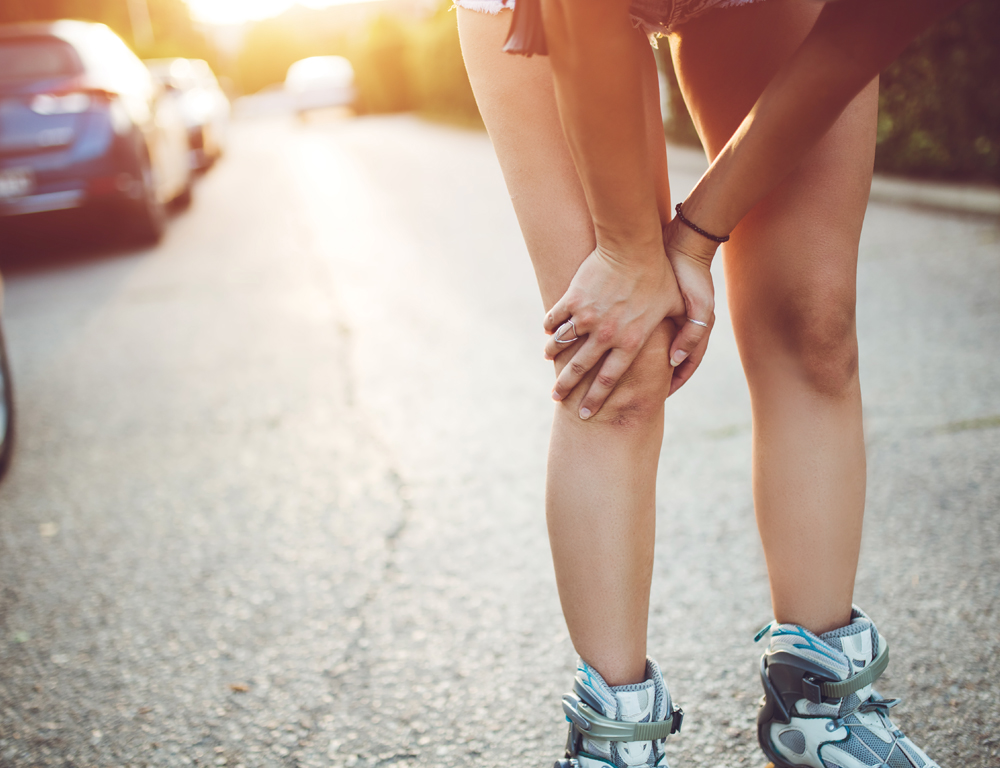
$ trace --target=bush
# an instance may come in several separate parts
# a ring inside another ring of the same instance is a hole
[[[881,77],[876,167],[882,171],[929,176],[1000,181],[1000,6],[996,0],[974,0],[914,41]]]
[[[352,36],[330,37],[320,23],[309,25],[314,17],[304,10],[293,17],[289,14],[260,22],[250,29],[237,56],[235,72],[238,87],[242,93],[251,93],[284,80],[288,67],[294,62],[307,56],[342,55],[350,60],[355,70],[356,111],[363,114],[390,113],[417,110],[431,117],[469,125],[482,125],[462,58],[455,15],[450,12],[450,0],[445,0],[430,17],[413,19],[387,14],[379,15]]]
[[[882,74],[876,160],[877,170],[912,175],[1000,181],[1000,32],[1000,1],[974,0],[920,37]],[[296,42],[290,32],[251,33],[240,56],[240,80],[246,93],[272,82],[281,82],[289,63],[307,55],[335,53],[347,56],[356,68],[359,112],[379,113],[417,110],[431,116],[472,125],[482,125],[462,60],[455,18],[448,10],[451,1],[444,0],[432,16],[416,21],[386,15],[376,18],[355,41]],[[697,145],[698,140],[676,82],[664,44],[660,50],[670,89],[670,119],[664,130],[672,141]]]
[[[153,35],[151,40],[134,40],[127,3],[91,0],[0,0],[0,23],[49,20],[69,18],[100,22],[109,25],[142,59],[173,56],[207,59],[214,67],[218,67],[218,57],[214,47],[192,22],[187,5],[183,0],[146,0]]]
[[[877,142],[875,166],[878,171],[926,177],[1000,181],[1000,21],[1000,4],[994,0],[974,0],[935,26],[911,44],[881,76]],[[670,87],[670,116],[664,131],[672,142],[701,146],[683,100],[667,54],[660,59]]]
[[[398,112],[415,109],[429,116],[465,124],[482,125],[462,59],[455,16],[449,12],[450,3],[443,3],[431,17],[407,23],[395,17],[381,16],[372,23],[365,38],[349,56],[355,67],[359,111],[370,113]]]
[[[449,12],[449,5],[442,5],[432,17],[414,27],[410,39],[410,62],[417,105],[421,112],[429,116],[470,125],[482,126],[482,122],[464,64],[460,46],[455,15]]]
[[[414,91],[409,63],[408,49],[410,45],[411,31],[403,21],[393,16],[383,15],[375,19],[369,27],[367,35],[349,56],[355,69],[358,97],[357,110],[364,113],[381,113],[406,111],[415,108]]]
[[[294,31],[284,24],[273,22],[257,24],[251,27],[237,56],[235,66],[237,86],[242,93],[254,93],[268,86],[282,82],[291,64],[309,54],[304,51],[301,41]]]
[[[701,143],[680,89],[673,66],[669,49],[665,40],[661,40],[656,51],[657,68],[663,73],[668,85],[668,115],[664,125],[664,131],[667,139],[673,143],[701,148]]]

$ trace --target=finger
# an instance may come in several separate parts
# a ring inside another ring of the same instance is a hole
[[[544,349],[545,359],[554,360],[557,356],[568,349],[582,337],[575,323],[570,320],[568,320],[558,327],[555,332],[548,337]]]
[[[565,294],[546,314],[543,324],[545,332],[552,335],[560,326],[571,318],[571,312],[567,304]]]
[[[600,362],[601,358],[606,350],[599,347],[596,342],[588,340],[577,350],[558,374],[552,393],[553,400],[560,401],[566,398],[585,376],[592,369]]]
[[[671,346],[670,362],[675,368],[684,362],[709,336],[714,320],[714,315],[709,315],[706,321],[694,315],[684,319]],[[707,323],[707,327],[690,321],[691,317],[702,322]]]
[[[701,363],[707,351],[708,341],[707,336],[700,345],[679,365],[674,368],[671,384],[668,397],[672,395],[691,378]]]
[[[674,394],[679,389],[691,378],[701,361],[696,361],[690,357],[675,368],[672,377],[668,398]]]
[[[612,350],[601,366],[595,379],[581,402],[579,412],[580,418],[587,419],[598,412],[618,382],[628,369],[635,356],[620,348]]]

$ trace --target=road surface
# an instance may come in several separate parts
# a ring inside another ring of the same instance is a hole
[[[575,658],[558,609],[543,520],[543,485],[552,374],[541,355],[541,302],[486,134],[401,117],[352,119],[326,116],[302,124],[281,117],[238,122],[228,156],[200,182],[192,209],[176,216],[162,245],[149,251],[86,249],[33,258],[23,247],[8,282],[5,323],[17,387],[19,440],[11,472],[0,488],[0,766],[544,766],[560,754],[565,734],[558,699],[569,686]],[[870,471],[868,513],[857,597],[893,644],[893,661],[880,689],[904,700],[896,720],[946,768],[995,768],[1000,762],[1000,233],[996,220],[872,204],[861,247],[858,318]],[[753,734],[759,686],[753,633],[769,619],[768,589],[751,506],[748,397],[728,325],[720,273],[720,318],[699,375],[669,402],[661,469],[650,644],[688,718],[668,749],[673,768],[764,765]],[[682,197],[704,167],[696,153],[672,153],[673,188]]]

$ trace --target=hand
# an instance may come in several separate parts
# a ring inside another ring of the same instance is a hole
[[[580,404],[580,417],[586,419],[598,411],[658,324],[666,317],[684,316],[685,305],[669,262],[658,243],[628,262],[616,258],[599,247],[582,263],[565,294],[546,315],[544,327],[551,336],[545,347],[546,359],[553,359],[567,348],[565,342],[579,336],[581,341],[573,351],[572,357],[557,377],[552,396],[557,402],[567,397],[588,372],[600,364],[598,374]]]
[[[716,245],[674,219],[664,229],[664,244],[667,257],[672,266],[685,306],[684,316],[677,319],[678,333],[671,346],[671,364],[675,366],[669,394],[673,393],[689,380],[702,361],[715,320],[714,307],[714,288],[710,268]],[[689,318],[706,323],[708,327],[689,322]]]

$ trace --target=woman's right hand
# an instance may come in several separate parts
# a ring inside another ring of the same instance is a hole
[[[665,317],[684,316],[685,304],[670,264],[664,253],[662,241],[630,253],[628,260],[618,258],[599,246],[582,263],[565,294],[546,315],[544,326],[550,338],[545,347],[546,358],[553,359],[569,346],[565,343],[576,335],[584,341],[572,350],[572,356],[558,376],[553,391],[553,400],[564,400],[592,369],[599,366],[599,371],[580,404],[579,415],[585,419],[597,413],[653,331]]]

